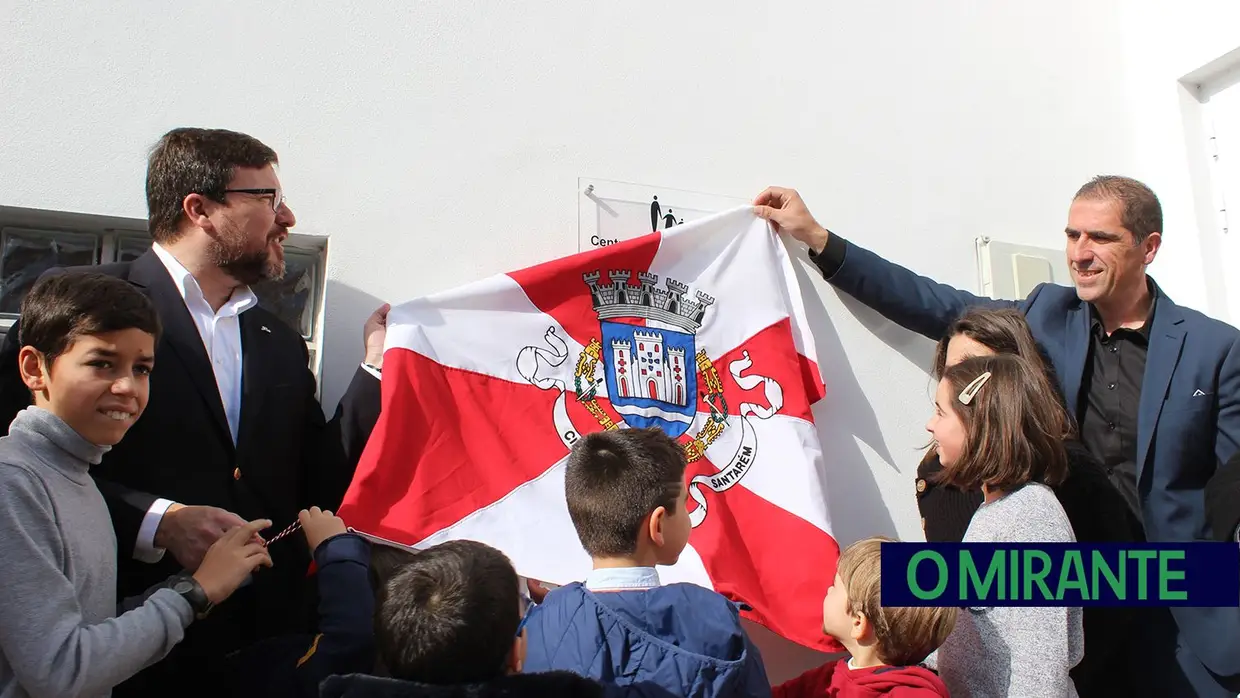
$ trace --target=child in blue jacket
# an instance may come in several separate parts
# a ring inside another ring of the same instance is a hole
[[[528,649],[525,666],[528,672],[567,670],[623,689],[629,695],[701,697],[770,696],[771,690],[760,655],[741,626],[738,606],[715,591],[691,584],[660,585],[655,565],[674,565],[688,542],[691,526],[687,510],[686,458],[682,447],[658,428],[596,432],[581,439],[572,448],[565,474],[567,507],[580,541],[593,561],[593,570],[582,583],[573,583],[550,592],[528,619]]]
[[[321,682],[330,675],[372,671],[376,663],[374,624],[376,590],[413,558],[413,552],[391,546],[371,545],[367,539],[348,531],[343,521],[331,512],[314,508],[300,513],[299,521],[314,560],[319,600],[318,633],[314,635],[294,634],[270,638],[243,649],[229,658],[226,695],[241,697],[272,698],[279,696],[301,696],[307,698],[318,696]]]

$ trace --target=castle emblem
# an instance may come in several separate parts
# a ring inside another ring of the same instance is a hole
[[[698,412],[696,351],[694,337],[714,299],[700,291],[690,297],[688,286],[668,278],[663,289],[658,286],[658,276],[645,272],[638,274],[639,286],[630,284],[631,273],[627,271],[611,271],[609,284],[600,284],[601,274],[595,271],[582,276],[589,289],[593,307],[600,321],[602,358],[607,393],[613,407],[630,427],[658,426],[673,437],[681,436],[690,426]]]
[[[696,506],[690,512],[691,526],[698,527],[707,517],[707,492],[722,494],[742,481],[757,457],[758,442],[752,419],[765,420],[779,412],[784,402],[779,382],[756,372],[747,349],[725,364],[739,402],[730,413],[720,373],[706,351],[696,348],[695,339],[716,299],[669,277],[660,288],[658,275],[646,272],[637,273],[638,284],[631,284],[632,272],[613,269],[604,283],[599,270],[583,274],[600,331],[577,352],[550,326],[543,337],[544,346],[533,344],[522,347],[516,358],[516,370],[529,384],[558,393],[551,417],[563,445],[570,450],[581,434],[598,429],[657,427],[682,443],[688,462],[699,461],[713,445],[712,463],[719,469],[713,474],[696,475],[687,485]],[[584,424],[569,415],[568,400],[574,400],[590,414],[595,424]],[[745,402],[743,398],[761,387],[765,402]]]

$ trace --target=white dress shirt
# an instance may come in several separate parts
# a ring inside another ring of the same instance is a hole
[[[592,570],[585,579],[583,586],[589,591],[633,591],[653,589],[660,586],[660,579],[655,567],[632,567],[630,568],[605,568]]]
[[[212,309],[195,278],[171,253],[155,242],[152,249],[168,271],[182,297],[198,331],[211,364],[234,444],[237,437],[241,404],[242,380],[242,348],[239,317],[241,313],[257,305],[258,299],[248,286],[239,287],[218,311]],[[154,545],[154,537],[163,515],[173,502],[162,498],[156,500],[143,518],[133,556],[140,561],[154,563],[163,558],[164,550]]]

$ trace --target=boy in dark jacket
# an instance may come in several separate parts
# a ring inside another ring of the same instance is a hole
[[[910,608],[881,606],[880,549],[883,538],[875,537],[859,541],[845,549],[838,560],[836,577],[824,600],[823,631],[840,641],[850,653],[850,657],[833,661],[776,687],[773,692],[774,698],[876,698],[880,696],[895,698],[948,698],[947,688],[935,672],[919,664],[944,642],[954,627],[957,608],[924,607]]]
[[[657,428],[597,432],[580,439],[572,448],[565,474],[567,507],[582,545],[593,560],[594,569],[585,580],[549,592],[529,618],[530,644],[525,666],[532,671],[567,670],[640,695],[700,697],[731,696],[762,697],[771,693],[761,657],[741,626],[737,605],[712,590],[690,584],[660,585],[655,565],[674,565],[688,542],[690,531],[685,481],[686,458],[682,446]]]
[[[520,594],[518,577],[509,560],[500,552],[479,542],[460,540],[444,543],[416,553],[380,590],[375,624],[379,656],[390,678],[363,675],[333,676],[322,683],[321,695],[326,698],[487,697],[564,696],[568,698],[602,696],[602,686],[571,673],[521,674],[526,645],[524,627],[528,601]]]
[[[370,542],[358,535],[349,532],[342,520],[331,512],[314,508],[299,513],[299,521],[315,563],[319,600],[318,634],[273,637],[250,646],[229,657],[226,695],[271,698],[278,696],[299,696],[309,698],[319,695],[319,682],[333,674],[371,671],[375,661],[373,621],[375,604]],[[412,554],[392,549],[393,553],[411,560]],[[377,560],[390,558],[379,553]]]

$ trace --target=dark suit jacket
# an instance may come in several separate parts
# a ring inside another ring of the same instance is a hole
[[[1217,540],[1229,542],[1236,540],[1237,527],[1240,527],[1240,453],[1237,453],[1212,477],[1206,488],[1206,511]]]
[[[142,517],[156,498],[225,508],[248,520],[267,517],[275,524],[268,536],[295,520],[299,510],[312,505],[335,509],[340,502],[379,410],[379,381],[360,368],[331,421],[327,421],[315,396],[316,386],[303,339],[276,316],[257,306],[239,316],[243,355],[241,408],[237,442],[234,446],[205,346],[168,271],[152,250],[132,262],[88,267],[129,281],[151,297],[165,330],[157,347],[149,401],[144,414],[92,472],[108,502],[118,542],[118,597],[135,596],[180,570],[171,553],[156,565],[139,562],[131,557]],[[252,584],[218,607],[207,619],[192,624],[183,643],[156,670],[174,674],[180,658],[200,665],[261,637],[305,631],[313,608],[313,586],[305,580],[310,558],[300,535],[272,545],[273,568],[255,573]],[[19,324],[13,325],[0,352],[0,421],[6,430],[16,412],[31,402],[17,370]]]
[[[320,543],[314,554],[319,601],[319,634],[284,635],[265,639],[240,651],[230,658],[226,695],[237,698],[318,697],[320,683],[329,676],[340,674],[369,673],[374,669],[376,656],[374,629],[375,596],[370,579],[370,543],[359,535],[346,533],[334,536]]]
[[[1205,485],[1220,465],[1240,450],[1240,330],[1176,304],[1154,285],[1157,304],[1149,337],[1149,348],[1139,407],[1136,464],[1145,535],[1149,541],[1187,541],[1215,539],[1203,505]],[[1033,335],[1051,361],[1067,405],[1077,405],[1090,344],[1090,311],[1073,288],[1042,283],[1020,302],[979,297],[916,274],[832,234],[828,248],[814,258],[830,283],[907,329],[937,341],[955,319],[971,306],[1016,307],[1026,314]],[[1225,676],[1240,675],[1240,608],[1172,608],[1172,612],[1189,647],[1208,669]]]

